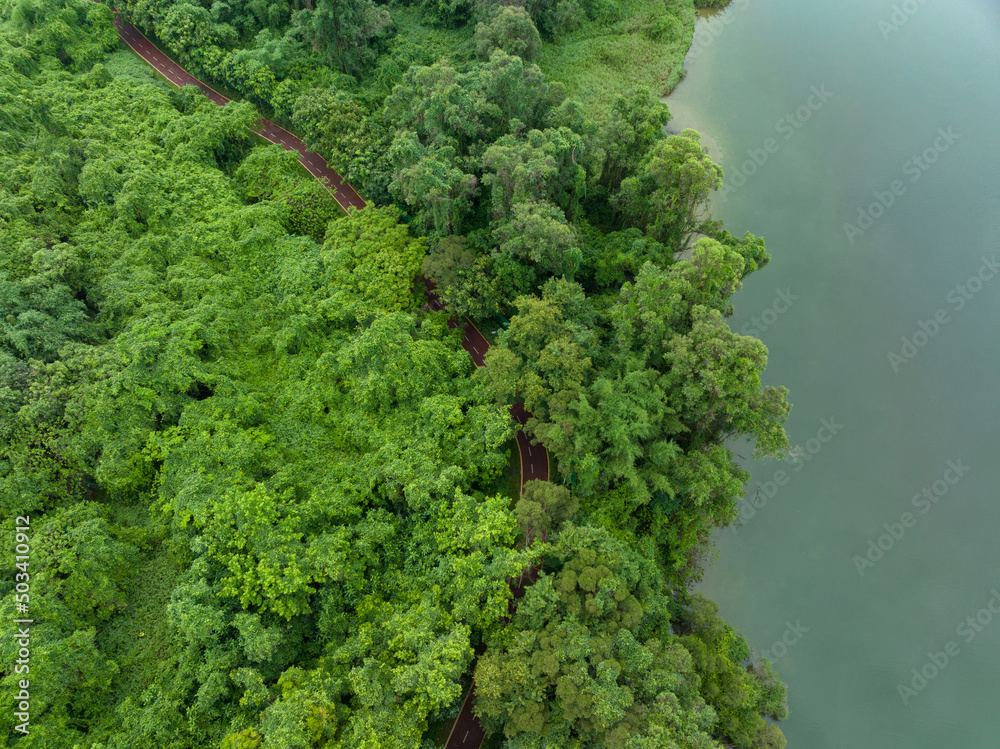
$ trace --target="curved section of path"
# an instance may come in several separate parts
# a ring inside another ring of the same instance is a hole
[[[260,119],[254,124],[253,131],[272,143],[279,144],[287,150],[298,152],[300,163],[329,190],[343,209],[362,209],[367,205],[359,194],[317,154],[309,151],[301,140],[289,132],[265,119]],[[224,107],[230,100],[193,76],[161,51],[132,25],[116,17],[113,23],[120,37],[128,46],[172,83],[178,86],[194,85],[216,104]],[[486,734],[473,710],[475,699],[475,685],[473,681],[444,749],[479,749]],[[549,480],[548,452],[540,445],[533,445],[523,431],[518,430],[516,437],[520,460],[520,486],[522,494],[527,480]],[[489,343],[473,323],[466,318],[462,346],[469,353],[477,367],[484,366]],[[508,607],[508,617],[513,616],[518,600],[523,596],[525,587],[537,579],[540,567],[532,566],[509,583],[512,595]],[[510,408],[511,418],[523,426],[531,414],[525,411],[522,404],[518,403]],[[430,307],[438,312],[445,309],[433,291],[434,285],[426,281]],[[447,322],[451,329],[462,327],[462,322],[452,318]]]
[[[523,494],[525,482],[532,480],[548,481],[549,477],[549,465],[547,450],[540,445],[533,445],[523,431],[517,431],[516,438],[520,459],[520,486]],[[490,345],[483,335],[467,317],[462,346],[470,355],[477,367],[485,367],[485,357]],[[531,416],[530,412],[525,411],[521,403],[516,403],[510,410],[512,419],[523,426]],[[434,292],[434,284],[425,279],[429,298],[429,306],[436,311],[442,311],[446,309]],[[448,321],[449,328],[454,329],[462,326],[459,321],[453,318]]]
[[[475,701],[475,683],[473,682],[466,696],[459,714],[446,742],[445,749],[479,749],[485,737],[485,733],[473,709]],[[524,485],[528,480],[549,480],[549,465],[547,450],[540,445],[533,445],[523,431],[519,430],[515,435],[520,459],[520,491],[524,493]],[[466,318],[462,346],[470,355],[477,367],[485,366],[485,355],[489,348],[489,343],[471,321]],[[536,581],[541,567],[536,565],[524,570],[519,578],[511,580],[509,584],[512,596],[508,604],[508,619],[515,614],[518,599],[523,596],[525,587]],[[523,409],[523,404],[517,403],[509,409],[512,419],[523,426],[531,414]],[[429,300],[429,306],[436,311],[442,311],[446,309],[434,292],[434,284],[425,279]],[[451,318],[447,323],[453,329],[463,326],[460,321]]]
[[[322,184],[326,186],[340,206],[346,211],[350,208],[361,209],[367,204],[354,189],[316,153],[309,151],[304,143],[290,132],[263,118],[256,122],[251,130],[272,143],[281,145],[286,150],[299,153],[299,162]],[[230,100],[193,76],[155,46],[133,25],[115,17],[114,24],[119,36],[128,46],[172,83],[178,86],[192,85],[197,87],[211,100],[222,107],[228,104]]]

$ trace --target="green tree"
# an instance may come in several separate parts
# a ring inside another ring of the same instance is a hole
[[[34,359],[50,362],[56,358],[60,349],[71,341],[86,341],[90,335],[85,305],[76,298],[80,288],[79,280],[81,263],[77,249],[65,243],[46,248],[40,242],[23,245],[22,251],[31,254],[32,269],[29,275],[20,279],[12,278],[0,269],[0,345],[9,353],[23,360]]]
[[[550,281],[543,288],[542,299],[517,299],[518,313],[490,353],[485,371],[477,374],[501,403],[520,397],[532,414],[524,430],[548,449],[562,476],[571,477],[582,496],[600,494],[615,486],[627,486],[627,502],[617,520],[637,533],[653,534],[665,548],[669,566],[676,570],[687,564],[687,552],[700,541],[698,528],[731,521],[746,475],[723,444],[739,434],[754,438],[758,454],[778,454],[788,447],[782,426],[789,410],[784,389],[764,388],[759,377],[766,364],[766,352],[758,340],[733,333],[721,317],[730,312],[730,295],[739,288],[745,261],[741,254],[713,240],[702,239],[690,259],[676,262],[665,270],[646,262],[633,283],[625,283],[616,299],[598,313],[577,284]]]
[[[89,501],[47,514],[33,534],[32,539],[36,554],[33,566],[35,570],[33,592],[38,599],[32,609],[42,616],[61,621],[62,626],[72,629],[80,629],[105,621],[125,606],[125,584],[128,579],[130,566],[137,559],[137,550],[130,544],[121,542],[112,535],[113,529],[101,515],[97,506]]]
[[[750,651],[745,639],[719,618],[717,604],[696,594],[685,612],[682,631],[687,632],[680,639],[691,653],[696,668],[701,676],[699,691],[719,716],[719,732],[726,742],[742,749],[758,749],[762,747],[784,747],[785,741],[779,729],[764,719],[780,720],[787,717],[786,688],[778,679],[770,662],[765,659],[748,667]]]
[[[498,6],[488,21],[477,24],[474,41],[478,56],[486,61],[490,58],[494,50],[499,49],[508,54],[520,57],[529,62],[535,61],[541,52],[541,41],[538,31],[527,12],[522,7]]]
[[[291,232],[310,236],[319,241],[323,241],[328,223],[341,216],[341,210],[327,190],[315,180],[302,174],[296,152],[287,151],[277,145],[256,149],[243,160],[234,175],[241,193],[248,202],[272,200],[288,207],[285,225]]]
[[[702,214],[711,192],[722,186],[722,169],[714,164],[700,143],[700,134],[689,128],[680,134],[670,136],[655,145],[635,175],[622,180],[620,188],[614,196],[614,202],[630,225],[643,229],[652,237],[678,252],[687,249],[693,235],[699,232],[706,224]]]
[[[485,147],[505,134],[524,128],[541,127],[546,114],[553,105],[557,104],[538,67],[497,49],[487,63],[472,66],[467,73],[461,73],[444,61],[425,67],[412,66],[385,102],[385,115],[397,130],[412,130],[424,146],[454,146],[459,158],[472,157],[472,163],[477,163]]]
[[[576,0],[525,0],[525,6],[528,13],[542,34],[551,40],[558,41],[561,35],[578,27],[583,18],[583,14],[579,4]]]
[[[421,6],[424,12],[424,17],[433,25],[448,27],[460,26],[467,20],[469,13],[470,0],[421,0]]]
[[[345,92],[333,88],[325,89],[313,88],[295,98],[291,111],[291,123],[314,151],[323,155],[345,179],[363,194],[367,201],[383,204],[388,203],[387,186],[391,173],[391,166],[387,154],[392,137],[385,125]]]
[[[424,259],[422,266],[422,274],[440,287],[450,288],[459,284],[469,273],[476,260],[476,255],[467,246],[467,237],[458,235],[453,235],[442,238]]]
[[[557,531],[563,522],[575,514],[579,506],[579,502],[566,487],[544,481],[533,480],[525,483],[522,494],[517,503],[516,510],[519,525],[525,535],[526,543],[530,544],[532,538],[537,536],[544,542],[550,532]]]
[[[444,235],[460,232],[464,215],[470,211],[478,183],[476,176],[464,173],[455,163],[455,149],[449,145],[439,148],[427,148],[420,144],[413,132],[403,132],[397,135],[390,150],[390,158],[397,169],[389,189],[392,195],[414,209],[420,227]]]
[[[647,91],[637,90],[627,97],[618,97],[612,105],[608,119],[601,128],[598,139],[605,158],[599,182],[613,193],[625,178],[636,173],[654,145],[667,137],[664,129],[670,117],[667,106],[653,97]]]
[[[426,250],[425,242],[409,237],[406,226],[399,223],[400,210],[388,207],[357,212],[347,218],[332,223],[328,229],[321,259],[325,267],[319,290],[327,295],[323,305],[342,314],[344,310],[355,309],[354,314],[362,316],[372,309],[390,311],[412,308],[412,282],[419,269]]]
[[[531,130],[524,137],[504,136],[490,146],[483,156],[484,183],[490,188],[494,218],[499,221],[509,216],[515,202],[531,200],[550,200],[560,206],[568,219],[572,220],[585,194],[586,173],[576,160],[582,159],[584,149],[580,136],[564,126],[556,129]]]
[[[161,21],[155,24],[156,32],[176,54],[186,60],[190,60],[203,69],[213,71],[212,57],[207,54],[208,51],[233,44],[237,38],[237,31],[228,24],[218,24],[212,19],[210,11],[199,5],[186,2],[180,2],[169,6]]]
[[[541,274],[548,276],[562,276],[571,280],[582,260],[578,241],[572,226],[567,223],[561,210],[556,206],[549,203],[534,201],[514,203],[509,219],[497,225],[494,234],[499,246],[498,252],[536,265]]]
[[[720,749],[711,736],[716,716],[698,693],[698,678],[686,649],[671,635],[658,575],[651,560],[595,528],[567,523],[556,539],[545,547],[545,570],[525,593],[506,632],[495,639],[476,665],[477,711],[488,727],[504,732],[507,747],[573,746],[623,748],[666,743],[692,749]]]
[[[299,30],[304,40],[322,54],[327,64],[345,74],[356,75],[367,71],[375,61],[380,46],[392,29],[392,21],[387,9],[369,0],[316,0],[315,8],[297,11],[293,14],[292,22]]]

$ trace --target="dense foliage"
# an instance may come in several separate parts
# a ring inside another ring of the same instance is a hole
[[[748,436],[765,455],[784,451],[785,392],[760,385],[767,352],[759,341],[730,331],[731,294],[768,259],[761,239],[729,235],[704,209],[721,176],[694,131],[666,134],[669,111],[644,89],[618,98],[602,113],[582,106],[532,62],[562,35],[605,12],[595,3],[423,3],[424,24],[466,29],[464,53],[430,61],[393,22],[394,9],[366,0],[197,5],[163,0],[127,1],[120,9],[192,67],[273,110],[348,175],[374,204],[348,216],[280,147],[260,145],[247,128],[260,115],[248,101],[218,108],[191,89],[172,92],[117,42],[108,7],[80,0],[16,0],[0,25],[0,499],[7,517],[32,516],[32,733],[8,742],[22,747],[169,748],[432,747],[455,716],[474,668],[479,712],[497,742],[508,748],[780,747],[785,688],[707,601],[690,594],[710,529],[733,521],[747,475],[725,443]],[[510,403],[519,399],[534,413],[524,431],[549,451],[553,481],[530,483],[521,497],[509,490]],[[478,373],[442,314],[427,306],[419,273],[434,281],[451,310],[503,329]],[[541,570],[508,623],[509,580],[534,562]],[[12,620],[14,570],[5,558],[0,608]],[[4,689],[13,689],[16,644],[3,640]],[[660,10],[669,16],[691,8],[668,2]]]

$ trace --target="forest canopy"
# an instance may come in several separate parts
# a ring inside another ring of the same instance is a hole
[[[540,68],[600,25],[651,40],[681,39],[693,9],[676,0],[638,17],[628,2],[378,4],[369,0],[229,4],[131,0],[118,9],[184,64],[244,99],[219,108],[193,88],[173,90],[117,40],[110,7],[84,0],[16,0],[0,19],[0,500],[7,517],[31,516],[32,731],[22,736],[6,711],[7,745],[32,749],[440,747],[475,674],[478,711],[494,745],[507,748],[781,747],[786,691],[775,673],[690,585],[699,577],[710,529],[733,522],[747,476],[726,443],[745,436],[766,456],[785,451],[786,392],[760,383],[768,352],[759,341],[730,330],[731,295],[769,260],[761,238],[729,234],[705,209],[722,176],[695,131],[672,132],[658,92],[638,87],[604,103],[574,99],[571,85]],[[250,133],[260,109],[298,131],[363,193],[370,206],[346,215],[292,156]],[[549,452],[550,480],[517,488],[513,437],[518,429]],[[487,365],[477,371],[448,320],[467,316],[491,335]],[[14,620],[14,559],[5,556],[0,611]],[[3,688],[17,692],[17,644],[3,639]],[[533,564],[539,573],[511,615],[509,582]],[[422,278],[433,282],[448,312],[433,311]],[[509,415],[516,401],[533,413],[522,428]],[[0,536],[13,549],[14,529],[8,522]]]

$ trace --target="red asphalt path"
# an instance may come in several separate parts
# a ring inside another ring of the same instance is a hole
[[[317,154],[309,151],[302,141],[284,129],[263,118],[256,122],[253,131],[267,140],[299,153],[299,161],[318,180],[327,187],[344,210],[365,208],[366,202]],[[230,100],[194,77],[156,47],[130,23],[115,17],[114,24],[121,39],[144,60],[177,86],[194,85],[216,104],[224,107]],[[473,710],[476,688],[473,682],[446,743],[445,749],[479,749],[486,734]],[[533,445],[523,431],[517,431],[516,438],[520,460],[520,486],[523,494],[525,482],[532,480],[549,480],[548,452],[541,445]],[[467,318],[462,345],[478,368],[484,366],[489,343],[472,322]],[[534,566],[523,572],[519,579],[510,581],[512,596],[507,610],[510,617],[516,609],[516,601],[524,595],[524,588],[537,580],[540,567]],[[531,414],[519,403],[510,408],[511,417],[523,426]],[[439,311],[445,308],[433,292],[433,284],[427,283],[431,308]],[[448,321],[449,328],[458,328],[462,324],[453,318]]]
[[[351,207],[362,209],[367,204],[356,191],[316,153],[310,152],[301,140],[286,130],[262,118],[256,122],[252,130],[272,143],[282,145],[285,150],[298,152],[300,163],[322,184],[326,186],[340,206],[346,211]],[[114,24],[120,37],[128,46],[172,83],[178,86],[192,85],[198,87],[211,101],[224,107],[230,100],[193,76],[155,46],[131,24],[115,17]]]
[[[473,710],[475,699],[475,683],[473,682],[446,742],[445,749],[479,749],[486,734]],[[548,452],[540,445],[533,445],[523,431],[517,431],[516,438],[520,460],[520,487],[523,494],[525,482],[532,480],[549,480]],[[477,367],[485,366],[485,355],[489,348],[489,343],[471,321],[466,318],[462,346],[470,355]],[[524,595],[524,588],[537,580],[540,566],[532,566],[521,574],[520,578],[509,582],[512,597],[508,605],[508,616],[514,616],[517,600]],[[438,312],[446,309],[434,293],[434,285],[425,279],[430,307]],[[531,414],[525,411],[522,404],[518,403],[510,408],[511,417],[523,426]],[[447,323],[452,330],[462,325],[458,320],[451,318]]]

